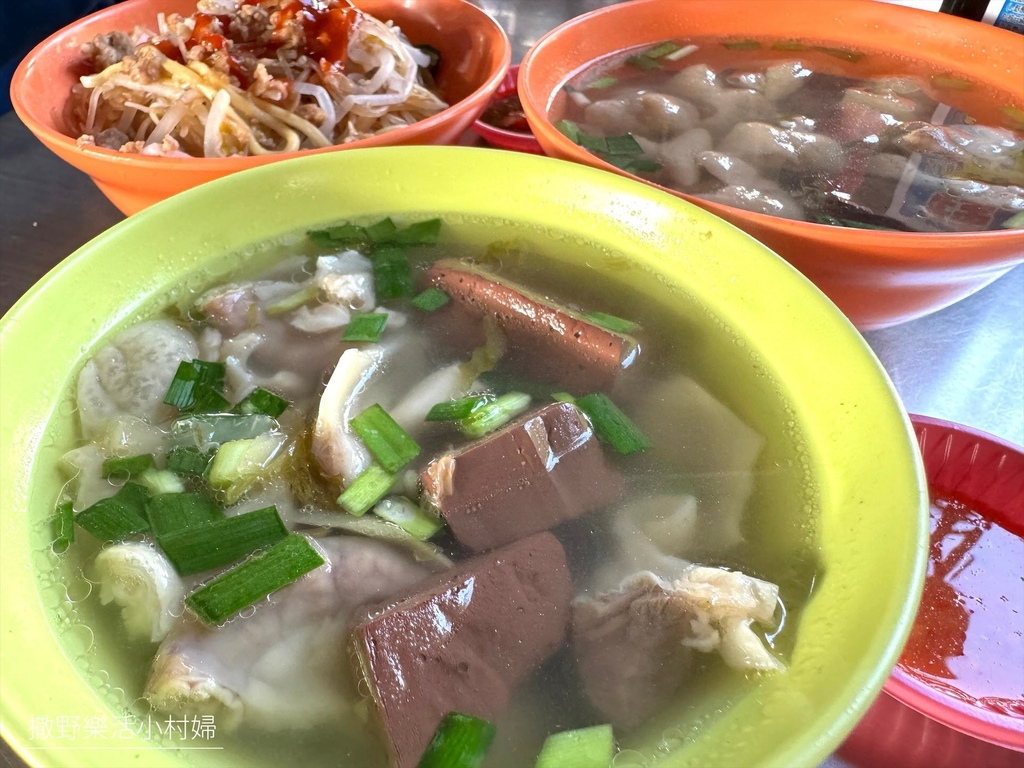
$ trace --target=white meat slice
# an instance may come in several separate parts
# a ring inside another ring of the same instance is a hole
[[[329,380],[321,399],[312,440],[312,451],[324,474],[329,477],[341,477],[346,486],[371,464],[371,458],[369,452],[349,425],[351,418],[360,412],[360,397],[370,379],[379,368],[384,357],[383,349],[375,344],[362,349],[352,348],[343,352]]]
[[[198,357],[198,343],[189,331],[169,320],[152,320],[132,327],[122,332],[111,342],[100,349],[84,366],[78,377],[78,408],[83,436],[87,440],[93,439],[111,419],[124,415],[134,416],[156,425],[172,417],[175,409],[164,404],[163,399],[181,361]]]
[[[146,543],[128,542],[108,546],[99,552],[94,563],[100,586],[100,602],[105,605],[113,601],[120,606],[126,631],[130,637],[140,637],[152,642],[160,642],[171,629],[176,617],[181,615],[185,591],[183,583],[168,559],[154,547]]]
[[[353,709],[359,700],[351,674],[347,646],[348,623],[356,607],[385,600],[413,586],[431,571],[396,549],[366,538],[341,536],[317,540],[330,562],[270,596],[251,616],[240,616],[219,627],[209,628],[188,614],[178,620],[157,651],[144,694],[157,710],[180,716],[214,715],[219,728],[231,730],[242,724],[273,731],[359,723]]]

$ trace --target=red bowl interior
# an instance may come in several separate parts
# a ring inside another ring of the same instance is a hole
[[[480,119],[476,119],[471,128],[490,145],[499,148],[536,154],[543,154],[543,149],[532,133],[526,133],[499,128]],[[518,87],[517,82],[519,69],[519,65],[513,65],[509,70],[492,97],[492,102],[518,93]]]
[[[999,712],[960,697],[954,688],[934,684],[898,665],[884,686],[883,692],[841,749],[842,756],[860,765],[899,765],[905,768],[935,768],[971,765],[1020,767],[1024,761],[1024,701],[1019,702],[1021,712],[1016,716]],[[911,419],[917,435],[932,496],[957,500],[1014,536],[1024,538],[1024,450],[1000,438],[947,421],[912,414]],[[1024,563],[1007,563],[1008,570],[1017,572],[999,586],[1005,586],[1008,601],[1018,601]],[[994,655],[1007,652],[995,639],[985,650]],[[918,622],[927,608],[927,587]],[[1002,627],[1004,632],[1020,632],[1023,627]]]

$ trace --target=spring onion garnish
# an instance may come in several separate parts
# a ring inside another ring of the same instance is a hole
[[[862,52],[849,49],[824,46],[812,46],[813,50],[819,51],[831,56],[850,62],[856,62],[863,58],[865,54]]]
[[[163,470],[151,468],[136,476],[135,481],[144,486],[151,496],[161,494],[172,494],[185,492],[185,487],[182,478],[174,472],[168,469]]]
[[[222,395],[224,383],[225,366],[221,363],[192,359],[194,360],[181,362],[164,398],[163,402],[184,411],[193,410],[199,411],[212,409],[226,403]]]
[[[760,49],[761,45],[757,40],[741,40],[739,41],[722,42],[722,46],[729,50],[753,50]]]
[[[101,500],[79,513],[75,518],[75,522],[101,541],[119,541],[151,528],[145,513],[148,495],[142,486],[132,482],[126,482],[113,496]]]
[[[205,452],[226,442],[253,438],[276,429],[278,425],[275,419],[264,414],[206,414],[176,420],[171,429],[172,442],[176,445],[186,444],[196,448],[201,452]]]
[[[666,41],[645,51],[643,55],[644,55],[652,59],[656,59],[664,57],[680,49],[681,46],[672,41]]]
[[[425,421],[446,421],[463,419],[488,402],[492,402],[496,399],[494,395],[488,394],[472,395],[436,404],[429,410],[425,417]]]
[[[51,527],[53,538],[53,549],[56,554],[64,553],[74,540],[74,521],[73,504],[69,500],[58,504],[55,509],[55,513],[51,521]]]
[[[281,449],[285,441],[281,434],[265,434],[254,438],[224,443],[218,450],[210,466],[207,478],[210,487],[220,492],[225,503],[231,504],[238,499],[257,481],[264,475],[267,468]]]
[[[560,120],[554,125],[558,130],[575,143],[612,165],[626,171],[640,173],[647,172],[652,173],[661,169],[661,164],[645,155],[641,146],[631,134],[607,137],[586,134],[580,130],[578,124],[568,120]]]
[[[258,386],[232,408],[233,413],[247,415],[261,413],[275,418],[281,414],[289,405],[288,401]]]
[[[219,624],[237,612],[296,580],[324,563],[323,558],[306,537],[299,534],[291,534],[262,553],[254,556],[217,577],[191,594],[185,602],[203,621],[214,625]]]
[[[166,533],[158,537],[159,544],[179,574],[188,575],[227,565],[259,549],[263,549],[284,539],[288,533],[275,508],[272,506],[239,515],[190,526]]]
[[[386,218],[376,223],[365,227],[348,223],[308,232],[309,237],[318,243],[332,246],[340,244],[358,248],[369,246],[371,251],[375,247],[393,245],[428,245],[436,243],[441,227],[441,220],[437,218],[413,223],[405,227],[398,227],[391,218]]]
[[[297,291],[282,298],[268,305],[264,308],[264,312],[271,316],[281,315],[298,308],[317,298],[320,292],[320,286],[315,283],[311,282]]]
[[[436,287],[429,287],[413,298],[410,302],[418,309],[429,312],[435,311],[449,302],[449,297],[444,291]]]
[[[1015,214],[1005,221],[1001,226],[1002,228],[1009,229],[1024,228],[1024,211]]]
[[[391,496],[380,500],[372,509],[375,515],[388,522],[396,524],[416,539],[423,541],[430,539],[443,527],[443,523],[439,518],[424,511],[410,500],[400,496]]]
[[[337,499],[337,503],[350,514],[357,517],[363,515],[385,496],[394,484],[396,479],[394,475],[387,472],[378,465],[372,464],[361,473],[343,492]]]
[[[353,316],[342,335],[342,341],[359,342],[378,342],[388,319],[388,315],[384,313],[366,313]]]
[[[619,82],[617,78],[609,76],[605,76],[596,79],[585,86],[585,90],[602,89],[610,87],[618,83]]]
[[[152,531],[158,538],[181,529],[212,522],[224,518],[224,514],[216,501],[201,493],[184,493],[163,494],[152,497],[149,501],[146,508]]]
[[[450,711],[443,719],[418,764],[418,768],[479,768],[496,732],[495,725],[485,720],[469,715]]]
[[[628,416],[605,395],[601,393],[593,393],[576,398],[576,404],[589,418],[598,437],[608,443],[624,456],[650,448],[650,442]]]
[[[535,764],[535,768],[608,768],[614,756],[614,739],[612,725],[606,724],[552,734],[547,737]]]
[[[167,458],[167,469],[181,475],[196,476],[200,477],[204,475],[214,455],[215,451],[202,452],[197,448],[189,446],[178,446],[169,450]]]
[[[420,447],[390,415],[379,404],[375,403],[350,420],[350,425],[383,468],[392,474],[416,457],[420,452]]]
[[[485,403],[465,417],[459,420],[460,429],[467,437],[478,438],[504,425],[528,408],[530,401],[529,395],[518,392],[510,392]]]
[[[798,51],[807,50],[808,46],[804,43],[793,40],[787,41],[778,41],[773,43],[771,47],[776,50],[785,51]]]
[[[658,68],[661,66],[657,60],[645,54],[630,55],[626,60],[626,63],[643,70],[648,70]]]
[[[414,288],[412,272],[408,259],[403,249],[397,246],[388,246],[379,249],[371,256],[373,267],[374,287],[379,301],[385,301],[391,299],[412,295]]]
[[[618,333],[626,334],[635,332],[640,327],[638,323],[609,314],[602,312],[594,311],[585,313],[583,317],[589,321],[608,330]]]
[[[128,457],[114,457],[103,460],[101,469],[103,476],[116,479],[124,479],[130,476],[140,474],[148,469],[155,468],[155,460],[152,454],[142,454]]]
[[[575,403],[576,401],[575,397],[569,393],[565,392],[556,392],[551,394],[551,398],[556,402],[565,403]]]

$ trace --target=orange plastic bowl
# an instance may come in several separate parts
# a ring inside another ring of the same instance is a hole
[[[934,67],[937,72],[953,71],[973,81],[1009,94],[1017,106],[1024,107],[1024,43],[1016,33],[953,17],[868,0],[832,0],[828,2],[741,0],[635,0],[582,15],[548,32],[525,56],[520,67],[519,92],[530,127],[547,154],[630,176],[579,147],[554,127],[551,109],[560,107],[562,85],[588,63],[620,50],[685,37],[776,38],[901,55]],[[923,316],[976,292],[1024,260],[1024,230],[960,233],[901,233],[841,228],[753,213],[668,190],[722,217],[769,246],[813,280],[861,330],[877,329]],[[980,103],[970,109],[984,111]]]
[[[81,19],[57,32],[34,48],[19,65],[12,79],[11,98],[14,109],[29,129],[54,153],[89,176],[114,205],[129,215],[178,192],[238,171],[299,155],[332,152],[351,148],[411,144],[454,144],[479,116],[504,77],[511,60],[511,45],[502,28],[483,10],[464,0],[354,0],[355,6],[378,18],[395,22],[414,44],[429,44],[441,52],[437,80],[442,96],[451,106],[437,114],[409,126],[342,145],[270,155],[221,158],[166,158],[124,154],[101,148],[79,148],[64,123],[63,112],[72,87],[80,75],[81,45],[100,33],[115,30],[130,31],[137,25],[155,28],[158,13],[194,14],[197,0],[129,0]]]

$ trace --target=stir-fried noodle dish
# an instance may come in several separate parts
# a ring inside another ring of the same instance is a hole
[[[73,90],[68,119],[81,147],[93,145],[133,153],[168,156],[220,157],[284,152],[343,144],[412,124],[449,106],[434,92],[429,68],[436,63],[436,51],[413,45],[398,27],[359,10],[346,0],[199,0],[196,13],[189,16],[157,14],[157,31],[138,27],[131,33],[117,31],[99,35],[82,48],[94,73],[83,77]]]

